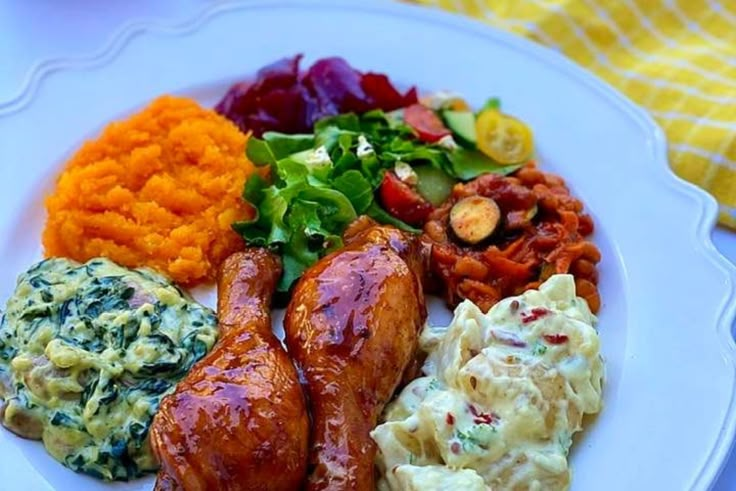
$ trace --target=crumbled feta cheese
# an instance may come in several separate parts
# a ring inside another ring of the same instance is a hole
[[[373,146],[368,142],[364,135],[358,135],[358,144],[356,152],[357,157],[362,159],[363,158],[371,155],[375,153]]]
[[[397,161],[394,168],[394,171],[397,177],[403,182],[410,185],[416,185],[418,181],[418,177],[416,173],[410,165],[406,163],[401,161]]]
[[[448,108],[456,101],[464,101],[461,95],[457,93],[448,91],[438,91],[438,92],[431,94],[424,99],[423,103],[435,111]]]
[[[448,150],[452,151],[458,148],[458,145],[452,136],[453,135],[446,135],[441,138],[437,142],[438,145]]]
[[[313,166],[331,164],[332,162],[328,152],[324,145],[313,150],[306,158],[306,163]]]

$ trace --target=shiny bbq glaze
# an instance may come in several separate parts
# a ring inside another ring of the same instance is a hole
[[[313,427],[310,455],[310,472],[307,490],[374,490],[374,461],[376,446],[369,434],[376,424],[378,417],[414,360],[418,334],[427,316],[420,278],[422,271],[417,242],[394,228],[377,226],[358,231],[348,239],[345,248],[324,258],[306,272],[296,287],[285,317],[286,340],[290,352],[304,372],[311,404]]]
[[[308,444],[308,412],[295,368],[271,329],[270,300],[281,271],[277,257],[263,250],[253,249],[229,257],[222,266],[218,284],[218,307],[221,337],[212,352],[198,364],[178,386],[175,393],[165,398],[152,426],[151,437],[153,448],[161,463],[156,489],[219,490],[298,490],[305,479]]]

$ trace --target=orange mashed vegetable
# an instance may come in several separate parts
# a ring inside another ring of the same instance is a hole
[[[187,285],[214,279],[217,267],[229,254],[243,247],[242,239],[231,229],[231,222],[252,217],[255,211],[240,198],[245,180],[256,169],[245,157],[246,135],[225,118],[187,98],[164,96],[154,101],[142,111],[125,120],[111,123],[96,140],[89,141],[71,158],[58,181],[56,189],[46,200],[48,218],[42,238],[46,256],[62,256],[82,262],[101,255],[128,267],[148,266],[167,274],[177,283]]]

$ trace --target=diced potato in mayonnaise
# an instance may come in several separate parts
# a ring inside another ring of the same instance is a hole
[[[449,327],[441,329],[426,327],[419,342],[429,356],[423,368],[424,376],[411,382],[386,409],[383,422],[371,433],[379,448],[377,464],[381,474],[380,490],[523,490],[565,490],[571,481],[567,458],[573,433],[582,430],[582,416],[600,411],[603,369],[594,317],[583,299],[576,297],[573,276],[555,274],[537,289],[501,301],[485,315],[469,300],[460,304]]]
[[[433,465],[429,466],[417,466],[409,464],[398,465],[394,472],[395,478],[400,484],[401,489],[412,491],[441,490],[454,491],[487,491],[491,488],[487,487],[482,478],[475,471],[467,469],[452,469],[446,466]],[[379,491],[389,488],[379,486]]]

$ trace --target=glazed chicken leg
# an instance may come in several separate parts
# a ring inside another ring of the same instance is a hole
[[[374,461],[376,446],[368,433],[375,427],[378,417],[400,383],[403,374],[414,360],[418,333],[427,317],[420,277],[421,269],[417,243],[396,229],[382,226],[374,226],[356,234],[344,249],[325,257],[306,272],[296,287],[285,317],[286,339],[289,351],[303,371],[311,404],[313,427],[310,455],[310,473],[307,490],[374,490]]]
[[[161,464],[156,490],[248,490],[291,491],[300,488],[306,475],[308,435],[308,414],[296,371],[291,361],[271,330],[270,300],[281,271],[278,259],[264,250],[252,249],[229,257],[223,264],[218,283],[218,313],[221,335],[213,351],[200,361],[177,387],[176,392],[164,399],[152,425],[151,444]]]

